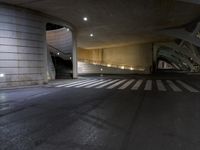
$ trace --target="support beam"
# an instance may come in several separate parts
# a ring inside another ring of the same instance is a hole
[[[178,0],[178,1],[190,3],[196,4],[200,4],[200,1],[198,0]]]
[[[188,42],[198,47],[200,47],[200,39],[196,37],[198,36],[193,34],[195,33],[191,33],[187,31],[183,28],[179,28],[181,29],[173,29],[165,30],[161,31],[161,33],[168,36],[177,38]]]
[[[77,65],[77,47],[76,34],[74,30],[72,33],[73,47],[73,53],[72,51],[73,57],[73,78],[78,78],[78,74],[77,71],[78,73],[77,68],[78,68]]]

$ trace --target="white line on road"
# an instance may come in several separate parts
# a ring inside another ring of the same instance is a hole
[[[110,79],[108,80],[107,80],[93,84],[85,87],[85,88],[89,88],[97,86],[106,82],[108,82],[112,80]]]
[[[171,87],[173,91],[177,92],[181,92],[182,90],[178,87],[175,85],[175,83],[169,80],[167,80],[167,82],[170,87],[170,89]]]
[[[164,85],[161,80],[156,80],[157,86],[159,91],[167,91]]]
[[[120,87],[118,89],[122,90],[125,89],[135,81],[133,78],[132,80],[130,80]]]
[[[102,88],[111,84],[115,82],[119,81],[119,79],[115,79],[117,80],[114,80],[104,84],[97,87],[95,88],[99,88],[97,89]]]
[[[143,81],[144,80],[138,80],[132,88],[131,90],[138,90],[141,85],[142,85]]]
[[[144,90],[147,91],[153,90],[152,89],[152,80],[147,80]]]
[[[186,89],[191,92],[200,92],[196,89],[195,89],[187,84],[179,80],[175,81],[180,84]]]
[[[116,87],[126,81],[126,79],[124,80],[118,81],[118,82],[106,88],[108,89],[112,89]]]
[[[90,82],[77,86],[75,87],[78,88],[83,87],[89,85],[103,81],[102,78],[101,80],[97,80]]]
[[[86,80],[82,82],[74,84],[72,84],[64,87],[71,87],[80,85],[90,82],[97,80],[95,79],[91,80]]]
[[[80,80],[78,81],[77,81],[69,83],[56,86],[57,87],[62,87],[74,84],[76,84],[88,81],[90,80]]]

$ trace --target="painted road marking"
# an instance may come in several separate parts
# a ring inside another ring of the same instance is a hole
[[[147,91],[153,90],[152,89],[152,80],[147,80],[144,90]]]
[[[119,81],[118,82],[106,88],[108,89],[112,89],[125,82],[126,80],[127,79]]]
[[[76,84],[81,82],[85,82],[87,80],[80,80],[82,81],[77,81],[69,83],[56,86],[57,87],[63,87],[69,85]]]
[[[93,87],[98,89],[102,88],[107,87],[107,89],[113,89],[119,86],[118,89],[121,90],[127,89],[134,81],[137,81],[134,79],[129,79],[131,80],[123,79],[84,79],[86,80],[81,80],[73,82],[66,84],[58,85],[54,87],[73,87],[78,88],[82,87],[87,88],[91,88]],[[200,92],[200,91],[196,89],[191,86],[180,80],[176,80],[176,82],[175,82],[171,80],[166,80],[166,82],[171,89],[175,92],[180,92],[184,91],[179,87],[181,86],[190,92]],[[164,81],[162,80],[155,80],[157,86],[157,90],[160,91],[167,91],[166,86],[165,88]],[[153,90],[153,80],[147,80],[145,84],[144,91],[149,91]],[[144,81],[141,79],[135,83],[131,89],[132,90],[138,90],[143,83]]]
[[[100,82],[100,81],[104,81],[102,80],[98,80],[90,82],[80,85],[75,87],[78,88],[83,87],[89,85]]]
[[[102,88],[116,82],[120,80],[119,79],[115,79],[117,80],[114,80],[104,84],[97,87],[95,88],[99,88],[97,89]]]
[[[175,83],[169,80],[167,80],[167,82],[170,87],[170,89],[171,87],[173,91],[177,92],[181,92],[182,90],[178,87],[175,85]]]
[[[195,89],[187,84],[179,80],[175,81],[180,84],[186,89],[191,92],[200,92],[196,89]]]
[[[73,84],[66,86],[64,87],[71,87],[80,85],[90,82],[97,80],[95,79],[91,80],[86,80],[82,82]]]
[[[119,88],[117,88],[121,90],[125,89],[135,81],[133,78],[132,80],[130,80],[123,85]]]
[[[132,90],[138,90],[141,85],[142,85],[143,81],[144,80],[138,80],[135,84],[131,89]]]
[[[85,87],[85,88],[89,88],[97,86],[106,82],[112,81],[111,80],[111,79],[103,81],[90,85]]]
[[[159,91],[167,91],[164,85],[161,80],[156,80],[157,86]]]

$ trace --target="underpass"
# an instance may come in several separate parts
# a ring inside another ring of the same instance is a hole
[[[200,3],[195,0],[147,0],[126,1],[118,0],[85,1],[77,0],[60,1],[52,0],[32,1],[22,0],[12,1],[0,0],[0,137],[0,150],[134,150],[147,150],[200,150],[199,138],[200,132],[199,128],[200,118],[199,108],[200,88]]]
[[[136,75],[138,76],[107,76],[103,77],[91,76],[83,77],[77,80],[62,80],[62,83],[54,82],[48,85],[41,87],[33,87],[17,89],[4,90],[0,92],[1,102],[0,124],[1,126],[1,149],[103,149],[108,150],[113,149],[117,150],[128,149],[145,149],[146,147],[154,149],[191,149],[199,149],[199,144],[197,140],[199,135],[198,128],[199,121],[197,113],[199,106],[199,83],[192,83],[193,77],[182,75],[180,83],[175,80],[180,80],[176,75],[161,77]],[[141,84],[137,81],[143,81],[143,84]],[[163,85],[166,90],[162,90]]]

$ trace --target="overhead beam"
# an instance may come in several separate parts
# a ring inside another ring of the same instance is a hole
[[[187,3],[200,4],[200,0],[176,0],[178,1],[187,2]]]

